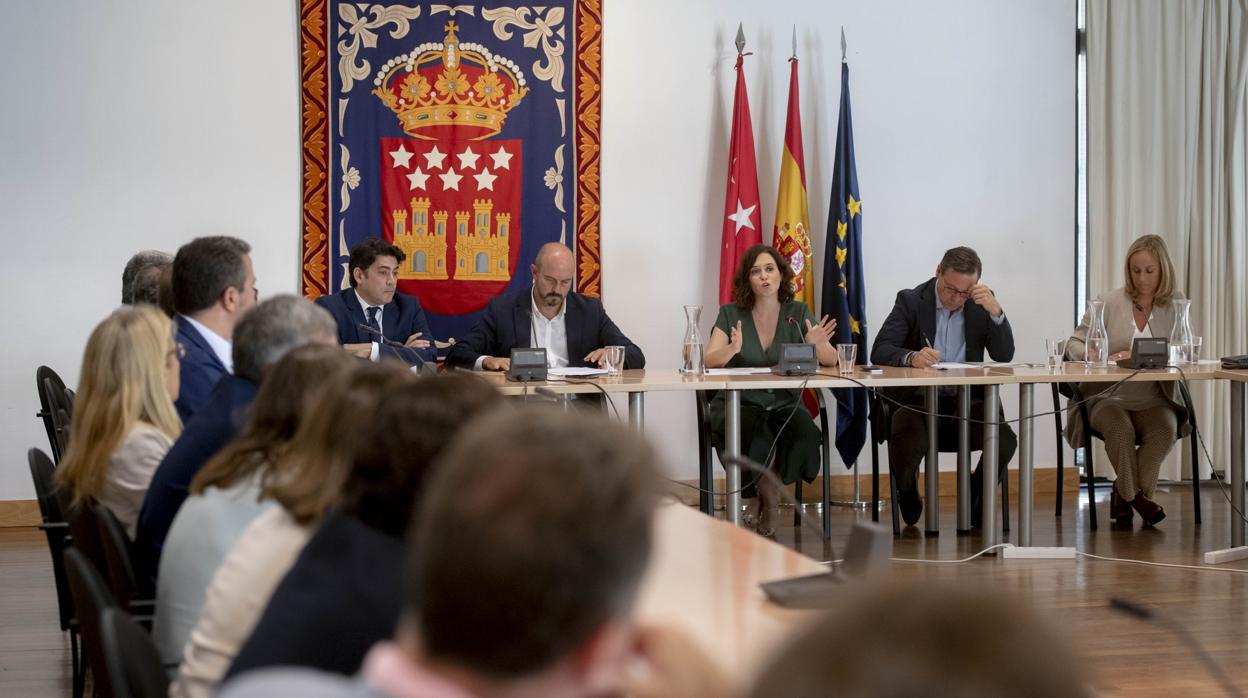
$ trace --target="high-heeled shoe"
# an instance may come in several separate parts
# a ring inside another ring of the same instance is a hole
[[[1130,504],[1133,509],[1141,515],[1147,525],[1154,526],[1166,517],[1164,510],[1161,506],[1144,496],[1142,492],[1138,492]]]
[[[1110,513],[1111,517],[1117,525],[1125,527],[1132,527],[1134,514],[1130,503],[1121,496],[1116,488],[1111,488]]]
[[[774,536],[775,530],[775,522],[779,517],[779,492],[771,478],[765,477],[758,485],[759,518],[756,530],[758,534],[768,538]]]

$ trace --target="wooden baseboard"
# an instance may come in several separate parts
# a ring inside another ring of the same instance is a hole
[[[1033,491],[1036,495],[1046,494],[1053,495],[1057,490],[1057,468],[1045,468],[1034,470]],[[832,475],[829,485],[832,500],[850,500],[853,496],[853,474]],[[814,481],[803,485],[802,498],[803,502],[817,503],[822,499],[822,477],[816,477]],[[956,472],[940,472],[938,485],[941,496],[956,496],[957,489]],[[688,487],[673,486],[670,491],[686,504],[697,505],[699,493]],[[1064,470],[1065,481],[1063,491],[1067,493],[1077,491],[1079,484],[1077,468],[1069,467]],[[860,496],[864,501],[871,498],[871,475],[859,475],[860,485]],[[1009,487],[1011,496],[1017,499],[1019,475],[1017,470],[1009,470]],[[889,495],[889,483],[887,473],[880,476],[880,499],[888,500]],[[726,489],[723,478],[716,478],[715,491],[720,492]],[[918,489],[921,494],[925,492],[925,478],[920,472]],[[696,488],[699,483],[695,480],[683,481]]]
[[[24,527],[37,526],[43,521],[36,500],[0,500],[0,528],[9,527]]]

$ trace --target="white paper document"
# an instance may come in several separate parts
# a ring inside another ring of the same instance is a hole
[[[939,370],[948,369],[962,369],[981,368],[982,366],[975,364],[955,362],[936,362],[931,368]]]
[[[570,367],[548,368],[548,375],[560,377],[587,377],[608,375],[607,369],[584,367]]]
[[[713,368],[705,370],[705,375],[714,376],[751,375],[762,374],[767,374],[771,373],[771,367],[739,367],[735,368]]]

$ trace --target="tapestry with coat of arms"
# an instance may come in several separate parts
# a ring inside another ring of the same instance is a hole
[[[599,179],[602,20],[600,0],[555,0],[532,6],[489,4],[376,4],[326,0],[301,0],[301,72],[303,151],[302,287],[309,300],[347,287],[348,250],[369,236],[390,240],[406,254],[398,276],[398,291],[419,297],[439,345],[470,330],[490,297],[531,284],[529,265],[541,245],[558,240],[574,250],[578,292],[600,296]]]

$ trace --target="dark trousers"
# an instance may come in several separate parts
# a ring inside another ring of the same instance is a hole
[[[927,416],[915,411],[894,406],[888,446],[889,466],[899,490],[914,492],[917,488],[918,465],[926,456],[928,445]],[[998,455],[999,477],[1004,477],[1008,464],[1017,449],[1017,437],[1009,425],[999,424],[998,429]],[[938,450],[942,452],[956,452],[958,448],[958,421],[955,416],[943,417],[937,419]],[[973,421],[970,425],[970,451],[982,451],[984,425]],[[957,415],[957,396],[940,396],[937,411],[941,415]],[[984,404],[982,399],[972,399],[970,414],[971,420],[984,420]],[[973,474],[978,478],[982,457],[982,452]],[[919,410],[925,410],[925,402],[910,403]]]

